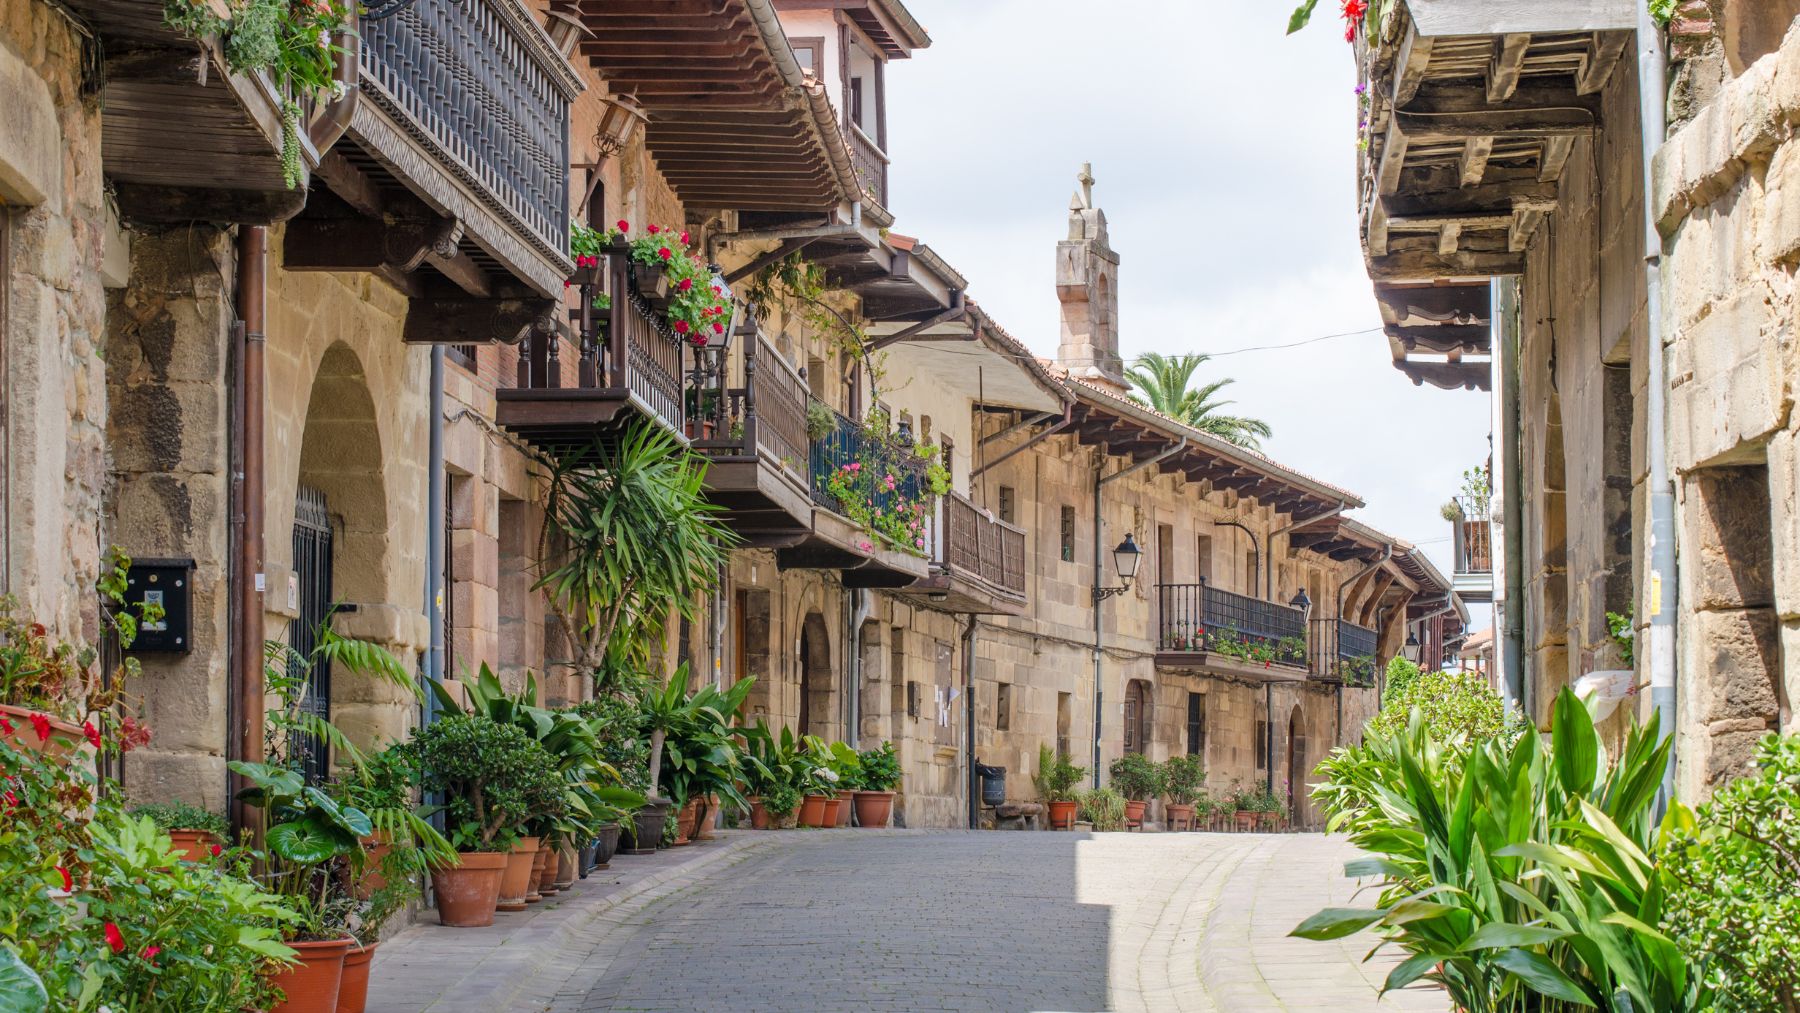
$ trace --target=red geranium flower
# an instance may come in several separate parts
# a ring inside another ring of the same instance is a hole
[[[107,943],[115,954],[123,952],[126,944],[123,934],[115,923],[109,921],[104,924],[103,934]]]
[[[660,234],[661,228],[654,224],[652,224],[647,226],[646,230],[649,234],[653,235]]]
[[[210,846],[210,853],[212,857],[216,858],[220,856],[223,850],[221,845],[215,843]]]
[[[3,798],[7,809],[15,808],[18,804],[18,798],[13,791],[7,790],[0,798]]]
[[[712,325],[715,334],[719,334],[723,333],[724,328],[722,324],[715,321]]]
[[[34,712],[29,716],[29,720],[40,741],[48,742],[51,736],[51,724],[47,716]]]
[[[85,736],[91,745],[98,749],[102,744],[100,734],[91,721],[83,723],[83,731]]]
[[[657,252],[657,254],[662,260],[667,261],[671,259],[673,255],[673,253],[671,249],[667,247],[661,247]]]
[[[692,286],[692,278],[682,278],[677,286],[678,290],[685,292],[691,290]]]
[[[3,717],[0,717],[0,732],[9,735],[15,734],[15,729],[13,725]]]
[[[629,226],[628,221],[624,219],[620,219],[615,223],[617,229],[621,232],[629,232]]]
[[[674,322],[674,328],[677,333],[687,334],[690,329],[688,322],[684,320],[678,320]]]
[[[679,235],[679,239],[682,244],[687,245],[691,244],[690,234],[686,231],[682,231]]]
[[[144,948],[140,953],[140,957],[146,961],[152,961],[156,955],[160,952],[160,947],[152,945]]]
[[[57,866],[56,869],[60,876],[63,884],[62,889],[66,892],[72,892],[73,888],[73,882],[72,875],[66,867],[61,866]]]

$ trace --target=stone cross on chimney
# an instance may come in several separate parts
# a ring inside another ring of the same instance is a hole
[[[1056,283],[1061,309],[1061,334],[1057,363],[1074,376],[1124,394],[1128,390],[1118,349],[1117,324],[1117,275],[1120,257],[1108,245],[1105,215],[1093,203],[1093,177],[1090,163],[1084,163],[1077,178],[1080,188],[1071,198],[1068,237],[1057,245]]]

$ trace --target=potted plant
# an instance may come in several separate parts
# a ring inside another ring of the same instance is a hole
[[[1078,801],[1074,788],[1087,776],[1087,769],[1073,764],[1067,755],[1055,752],[1047,745],[1039,747],[1039,775],[1052,829],[1073,829],[1078,813]]]
[[[842,777],[833,764],[832,745],[815,736],[805,736],[803,740],[803,755],[807,761],[806,770],[805,796],[801,810],[800,825],[812,828],[825,828],[835,826],[842,803],[838,795],[843,782]]]
[[[1163,765],[1163,782],[1168,801],[1165,811],[1170,830],[1179,822],[1184,829],[1195,829],[1196,808],[1206,776],[1203,760],[1199,755],[1185,754],[1170,757]]]
[[[187,861],[205,861],[218,856],[230,838],[229,824],[221,814],[176,800],[170,803],[151,803],[134,807],[130,812],[131,816],[149,818],[158,829],[168,834],[176,851]]]
[[[1128,753],[1115,760],[1109,767],[1110,783],[1127,800],[1125,819],[1129,826],[1141,827],[1148,801],[1163,793],[1163,770],[1142,754]]]
[[[1111,786],[1079,793],[1078,802],[1081,817],[1092,824],[1094,830],[1098,832],[1125,830],[1128,825],[1126,811],[1127,799]]]
[[[769,788],[763,798],[762,802],[772,829],[792,829],[796,824],[797,816],[802,804],[802,793],[794,784],[782,783]]]
[[[458,853],[456,865],[433,864],[431,874],[442,924],[457,927],[491,925],[508,855],[525,822],[535,813],[562,806],[563,786],[549,754],[519,727],[472,715],[450,715],[416,732],[412,740],[427,791],[442,792],[449,840]]]
[[[422,773],[416,768],[413,753],[403,744],[395,743],[378,752],[353,756],[349,770],[327,787],[328,792],[339,804],[354,807],[367,815],[374,830],[362,842],[366,853],[365,870],[355,889],[358,900],[367,901],[390,881],[408,879],[423,873],[429,864],[453,864],[456,851],[427,820],[414,796]]]
[[[1280,797],[1270,790],[1265,789],[1260,794],[1258,801],[1259,826],[1262,830],[1272,832],[1280,830],[1285,822],[1285,808]]]
[[[1237,832],[1249,832],[1255,829],[1261,804],[1258,790],[1253,788],[1245,788],[1239,779],[1234,779],[1227,797],[1233,815]]]
[[[864,828],[885,828],[890,821],[896,790],[902,781],[902,771],[892,742],[883,742],[880,747],[863,751],[859,755],[859,772],[858,787],[854,794],[857,825]]]

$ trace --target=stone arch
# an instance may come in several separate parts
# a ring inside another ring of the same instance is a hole
[[[829,631],[823,615],[816,610],[807,612],[801,623],[800,646],[800,695],[797,728],[798,734],[834,738],[836,695],[834,691]]]

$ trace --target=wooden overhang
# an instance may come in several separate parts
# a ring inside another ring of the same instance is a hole
[[[517,343],[532,333],[547,336],[561,325],[564,284],[575,268],[566,251],[568,226],[569,106],[583,84],[521,0],[466,0],[460,5],[413,5],[387,17],[365,19],[360,26],[360,98],[346,134],[319,163],[319,190],[284,236],[284,266],[289,270],[356,271],[378,274],[412,299],[403,330],[407,342],[452,344]]]
[[[1600,95],[1631,39],[1636,17],[1631,0],[1401,0],[1357,47],[1369,143],[1359,165],[1360,220],[1367,270],[1375,284],[1395,365],[1417,384],[1485,390],[1491,387],[1486,289],[1490,278],[1523,273],[1527,246],[1558,203],[1560,177],[1578,141],[1593,137],[1600,120]],[[1419,314],[1393,313],[1398,298],[1435,309]],[[1455,292],[1441,300],[1417,292],[1433,286]]]
[[[551,0],[552,15],[577,19],[591,34],[577,50],[616,94],[630,96],[645,113],[644,144],[678,198],[689,207],[784,213],[836,212],[842,204],[860,202],[862,189],[823,85],[799,67],[770,0]]]
[[[1310,552],[1340,562],[1373,563],[1388,557],[1381,567],[1363,578],[1377,587],[1376,594],[1365,599],[1357,615],[1340,617],[1374,629],[1381,614],[1403,604],[1410,620],[1447,607],[1462,608],[1451,583],[1418,547],[1341,515],[1299,526],[1288,534],[1289,549]],[[1314,603],[1315,611],[1324,603]]]
[[[843,586],[851,588],[884,589],[904,588],[926,578],[930,573],[928,560],[882,544],[847,518],[824,506],[815,504],[810,529],[803,533],[793,546],[777,548],[777,564],[780,569],[827,569],[841,571]]]
[[[812,527],[814,506],[810,484],[810,448],[805,419],[809,394],[806,382],[760,330],[752,315],[736,331],[744,349],[744,387],[727,393],[741,404],[741,433],[694,441],[694,447],[711,458],[705,481],[708,501],[721,510],[720,520],[752,548],[787,548],[802,542]]]
[[[285,183],[282,161],[282,102],[269,76],[231,73],[218,42],[199,43],[166,26],[160,0],[65,0],[60,5],[77,15],[94,36],[87,44],[101,63],[84,71],[85,85],[100,89],[102,169],[116,192],[120,213],[126,220],[156,223],[204,221],[264,224],[289,218],[305,204],[307,179],[319,159],[303,128],[299,132],[301,180],[293,189]]]
[[[1227,676],[1258,684],[1293,684],[1306,682],[1309,678],[1308,666],[1279,663],[1266,664],[1233,657],[1215,652],[1159,651],[1154,656],[1153,664],[1160,672],[1214,677]]]
[[[837,10],[860,29],[887,59],[908,59],[915,50],[927,48],[931,43],[928,33],[900,0],[772,0],[776,9],[786,11]]]

